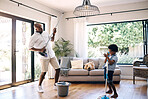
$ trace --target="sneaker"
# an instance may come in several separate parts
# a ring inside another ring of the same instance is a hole
[[[112,98],[117,98],[118,96],[118,94],[114,94],[114,95],[110,97]]]
[[[112,94],[112,90],[109,90],[105,93],[109,94]]]
[[[57,86],[55,84],[53,87],[54,90],[57,90]]]
[[[42,86],[38,86],[38,91],[39,93],[43,93],[44,92],[42,88]]]

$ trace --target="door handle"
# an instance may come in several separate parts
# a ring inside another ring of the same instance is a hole
[[[14,52],[19,52],[19,50],[15,50]]]

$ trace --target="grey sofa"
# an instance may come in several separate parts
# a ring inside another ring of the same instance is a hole
[[[84,64],[90,61],[94,61],[95,65],[95,70],[87,71],[89,70],[81,69],[72,69],[70,61],[72,60],[76,60],[81,58],[67,57],[62,57],[61,60],[61,65],[60,63],[61,69],[61,74],[59,80],[60,81],[78,82],[104,82],[104,69],[102,69],[102,67],[104,64],[104,58],[93,58],[83,59],[83,64]],[[114,75],[113,79],[114,83],[120,83],[120,76],[121,72],[119,68],[117,66],[114,73]]]

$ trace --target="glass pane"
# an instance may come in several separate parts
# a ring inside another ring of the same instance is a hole
[[[143,28],[142,21],[137,21],[139,22],[130,22],[120,23],[108,24],[92,26],[88,26],[88,57],[103,57],[103,53],[106,53],[108,50],[108,46],[111,44],[115,44],[119,47],[119,51],[117,54],[119,61],[118,59],[118,63],[123,64],[131,64],[136,60],[142,60],[140,59],[144,56],[143,47]]]
[[[17,83],[19,81],[23,81],[29,79],[31,79],[31,53],[28,49],[29,42],[31,35],[31,23],[26,22],[17,20],[16,23],[16,79]]]
[[[34,55],[35,57],[35,80],[38,80],[41,73],[41,68],[40,61],[40,57],[38,53],[36,51]]]
[[[12,83],[11,78],[11,73],[12,75],[11,69],[11,65],[12,67],[11,62],[11,42],[12,38],[11,40],[12,28],[12,19],[0,16],[0,57],[1,55],[0,60],[0,85],[2,85]]]

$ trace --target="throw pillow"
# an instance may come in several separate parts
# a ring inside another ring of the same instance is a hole
[[[83,60],[71,60],[71,63],[72,69],[83,69]]]
[[[83,60],[83,64],[84,64],[88,63],[88,59],[86,58],[73,57],[73,60]]]

